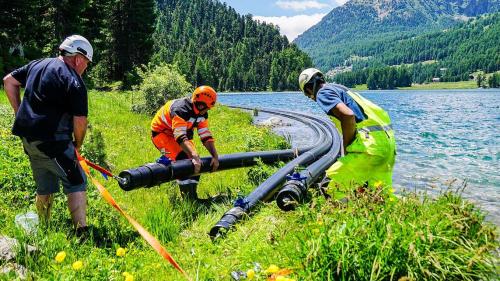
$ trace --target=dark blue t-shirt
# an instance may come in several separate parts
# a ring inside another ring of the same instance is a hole
[[[354,112],[356,123],[359,123],[367,118],[364,113],[361,107],[351,98],[347,92],[348,90],[347,88],[341,85],[337,84],[329,84],[324,85],[317,93],[316,100],[319,105],[323,110],[323,111],[331,116],[330,112],[338,103],[343,103]]]
[[[13,134],[18,136],[25,137],[30,140],[52,141],[67,140],[72,140],[73,126],[73,116],[88,116],[88,111],[87,90],[81,77],[77,72],[61,60],[57,58],[48,58],[39,60],[33,61],[26,65],[13,71],[11,75],[22,84],[25,89],[24,95],[12,129]]]

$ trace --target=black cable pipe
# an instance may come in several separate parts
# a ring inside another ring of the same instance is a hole
[[[194,167],[191,160],[179,160],[168,165],[157,163],[149,163],[137,168],[125,170],[119,173],[119,177],[125,179],[118,184],[123,190],[128,191],[143,187],[150,187],[176,179],[192,176],[194,172]],[[295,116],[295,113],[273,111],[265,109],[261,111],[294,119],[307,125],[312,129],[317,136],[317,140],[314,144],[307,147],[295,149],[240,153],[224,155],[219,157],[219,166],[218,171],[234,168],[251,166],[256,164],[259,157],[264,163],[269,164],[281,161],[287,161],[312,149],[324,141],[324,133],[319,129],[317,125],[312,125],[309,121]],[[211,166],[210,168],[211,157],[205,157],[201,159],[203,164],[199,173],[211,172]],[[242,108],[246,109],[252,110],[248,108]]]
[[[342,140],[338,132],[333,123],[328,120],[324,124],[327,126],[330,133],[334,139],[334,143],[341,145],[333,145],[325,155],[317,161],[310,165],[299,173],[293,175],[293,177],[286,182],[283,187],[278,193],[276,197],[276,202],[279,208],[285,211],[294,210],[297,205],[303,201],[307,193],[307,189],[314,183],[315,183],[325,170],[329,168],[341,155],[341,148]]]
[[[168,165],[157,163],[149,163],[137,168],[125,170],[120,172],[119,176],[125,180],[118,184],[123,190],[128,191],[143,187],[151,187],[159,184],[177,179],[188,177],[194,175],[194,166],[189,158],[184,160],[179,160]],[[306,152],[309,148],[292,149],[273,151],[239,153],[223,155],[219,157],[219,167],[217,171],[220,171],[234,168],[251,166],[256,165],[259,159],[266,164],[271,164],[280,161],[288,161]],[[200,173],[211,172],[211,157],[201,157],[202,164]]]
[[[319,129],[322,131],[321,140],[318,146],[296,158],[283,167],[261,184],[245,198],[241,198],[236,201],[233,208],[224,214],[217,224],[211,228],[209,235],[214,239],[224,234],[252,208],[261,201],[265,201],[271,198],[279,187],[279,184],[284,181],[285,177],[290,174],[297,167],[301,165],[307,165],[319,159],[323,154],[327,153],[334,144],[332,135],[325,125],[325,122],[319,122],[317,117],[313,117],[308,115],[285,111],[267,110],[260,110],[262,111],[283,114],[287,113],[297,115],[307,119]],[[249,109],[245,107],[234,107],[236,108]]]

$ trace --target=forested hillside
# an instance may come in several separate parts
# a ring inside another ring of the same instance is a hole
[[[349,65],[354,62],[365,59],[363,55],[375,49],[381,52],[401,40],[407,39],[427,33],[439,31],[453,26],[458,23],[462,22],[469,17],[474,17],[482,14],[495,12],[500,10],[500,0],[477,1],[473,0],[353,0],[340,7],[335,8],[317,24],[298,37],[295,42],[311,56],[316,66],[324,70],[328,70],[336,66]]]
[[[450,69],[445,76],[451,78],[459,74],[464,70],[473,71],[481,69],[487,72],[492,72],[499,69],[500,65],[500,13],[485,15],[449,29],[418,36],[405,40],[398,41],[394,44],[382,44],[377,47],[364,50],[359,55],[370,59],[365,60],[360,60],[354,63],[354,68],[361,68],[367,66],[379,64],[394,65],[409,64],[433,60],[439,61],[440,66]]]
[[[391,69],[386,66],[397,65],[406,65],[405,71],[410,73],[411,81],[419,83],[427,82],[434,78],[438,78],[442,81],[459,81],[469,79],[470,74],[477,71],[491,72],[500,71],[500,13],[495,13],[482,16],[446,30],[431,33],[392,43],[382,43],[376,47],[368,48],[358,54],[366,59],[353,62],[353,72],[338,74],[335,79],[340,82],[350,85],[367,83],[370,74],[376,69]]]
[[[193,85],[208,84],[224,90],[264,90],[268,88],[275,90],[297,89],[297,77],[302,69],[312,64],[309,57],[294,45],[290,45],[286,37],[279,34],[279,30],[274,25],[258,23],[252,20],[251,15],[241,16],[232,8],[213,0],[158,0],[159,14],[155,35],[154,62],[166,61],[175,63]]]
[[[278,29],[274,26],[253,21],[250,16],[241,16],[233,9],[215,0],[92,0],[53,1],[47,0],[8,1],[2,0],[0,15],[0,70],[3,74],[33,59],[57,55],[57,46],[65,37],[72,34],[82,34],[90,40],[95,49],[94,62],[89,69],[87,77],[90,86],[105,87],[115,81],[123,82],[123,87],[128,87],[139,82],[134,70],[142,65],[168,63],[175,64],[193,85],[210,84],[220,90],[274,90],[297,89],[296,80],[301,69],[311,65],[309,57],[295,46],[290,44],[284,36],[280,36]]]

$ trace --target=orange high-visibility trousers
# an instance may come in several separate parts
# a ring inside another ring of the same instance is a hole
[[[177,142],[173,136],[170,136],[164,133],[159,133],[154,136],[152,136],[152,141],[156,148],[161,151],[164,150],[165,152],[165,157],[166,157],[173,161],[178,160],[180,160],[176,158],[180,155],[179,154],[183,152],[182,148]],[[189,141],[192,142],[192,140]]]

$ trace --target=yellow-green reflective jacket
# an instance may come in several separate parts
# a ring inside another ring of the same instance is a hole
[[[347,93],[363,110],[367,118],[364,120],[356,124],[357,132],[355,138],[352,142],[346,149],[347,153],[366,153],[371,155],[384,156],[393,155],[395,152],[395,140],[390,118],[386,111],[362,96],[348,89]],[[330,116],[339,131],[342,132],[340,121],[333,116]]]

